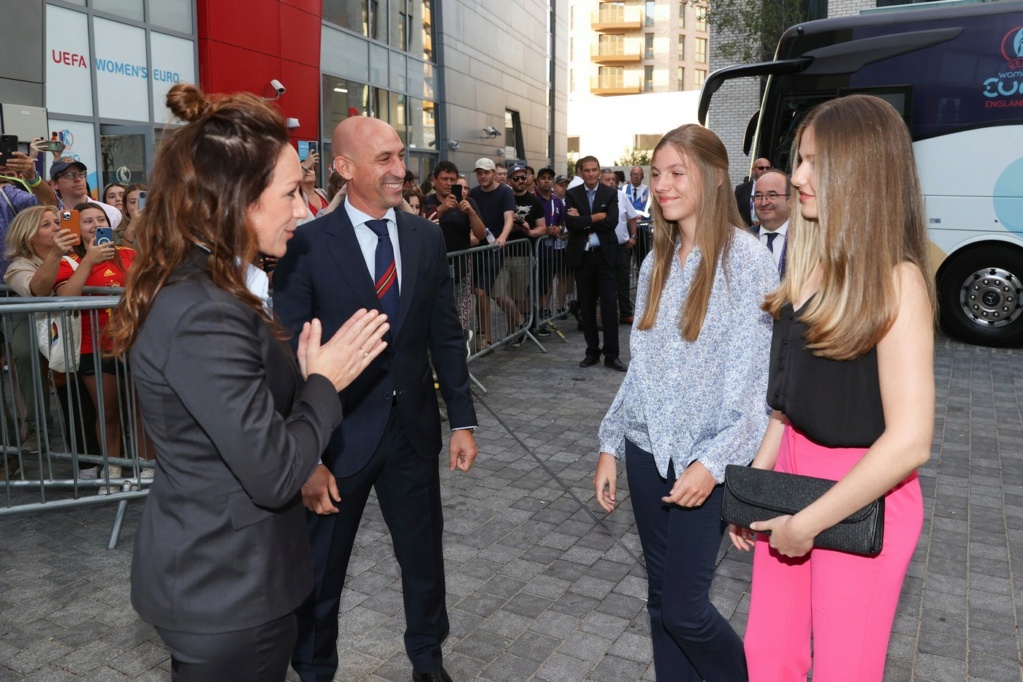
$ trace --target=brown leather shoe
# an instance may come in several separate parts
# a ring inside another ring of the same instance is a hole
[[[620,317],[619,323],[622,325],[629,325],[633,324],[634,318],[631,314],[627,316]]]

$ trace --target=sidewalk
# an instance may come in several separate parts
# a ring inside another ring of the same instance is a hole
[[[566,346],[555,335],[545,339],[546,356],[530,343],[481,358],[469,367],[490,392],[478,398],[480,458],[469,474],[441,473],[446,521],[445,550],[451,635],[445,645],[445,664],[455,681],[521,682],[526,680],[627,682],[654,679],[645,606],[645,578],[624,475],[619,480],[620,509],[606,516],[591,498],[597,427],[623,376],[599,366],[579,369],[584,342],[572,325]],[[905,584],[891,643],[885,680],[1021,682],[1019,621],[1023,596],[1023,351],[976,348],[939,340],[936,362],[938,401],[933,459],[920,471],[926,506],[924,531]],[[105,550],[114,512],[112,505],[32,516],[0,517],[0,681],[126,680],[169,681],[169,661],[153,629],[139,621],[128,601],[131,550],[142,504],[132,502],[118,549]],[[407,682],[412,674],[401,643],[404,622],[396,562],[377,503],[370,501],[350,567],[341,613],[341,668],[336,679]],[[723,545],[712,595],[716,605],[742,634],[749,605],[750,557]]]

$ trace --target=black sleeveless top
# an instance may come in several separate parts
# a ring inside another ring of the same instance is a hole
[[[774,320],[767,401],[772,408],[784,412],[792,426],[816,443],[828,447],[870,447],[883,432],[885,427],[879,383],[876,348],[851,361],[839,361],[816,356],[804,345],[807,326],[798,319],[792,305],[788,304],[782,309],[780,319]]]

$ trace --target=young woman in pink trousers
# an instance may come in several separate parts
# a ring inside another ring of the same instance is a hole
[[[749,529],[730,527],[731,541],[742,550],[755,545],[751,606],[744,643],[751,682],[805,681],[811,668],[820,682],[873,682],[882,680],[889,638],[903,581],[922,528],[923,504],[916,469],[927,461],[931,447],[934,413],[933,339],[935,307],[922,200],[908,130],[896,110],[881,99],[856,94],[822,104],[808,115],[797,130],[792,184],[798,192],[799,211],[793,211],[786,279],[766,298],[765,307],[775,318],[767,398],[774,412],[752,467],[838,480],[829,492],[797,514],[759,520]],[[883,495],[886,503],[883,550],[875,558],[813,548],[816,535]]]

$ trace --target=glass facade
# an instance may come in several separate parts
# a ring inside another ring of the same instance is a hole
[[[433,59],[433,0],[324,0],[321,51],[322,110],[321,125],[325,163],[330,161],[330,137],[338,123],[352,115],[372,116],[391,123],[409,149],[409,166],[421,174],[436,162],[422,157],[437,153],[436,86]]]
[[[145,181],[152,165],[155,142],[172,116],[163,103],[167,92],[176,83],[196,83],[198,78],[193,0],[89,0],[66,2],[46,5],[45,33],[45,96],[50,134],[65,144],[64,154],[82,161],[88,167],[88,182],[93,191],[114,180],[125,183]]]

